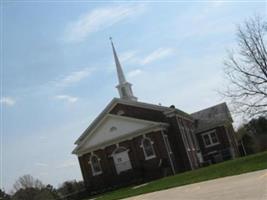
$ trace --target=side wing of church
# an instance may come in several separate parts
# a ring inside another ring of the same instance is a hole
[[[86,187],[91,191],[105,190],[110,188],[117,187],[134,183],[140,183],[189,170],[195,169],[205,165],[215,163],[234,158],[239,155],[235,134],[232,125],[232,119],[226,104],[224,103],[190,114],[184,112],[172,106],[168,107],[141,102],[133,95],[131,84],[126,81],[125,77],[113,44],[111,41],[119,82],[117,89],[119,90],[120,98],[115,98],[111,101],[82,134],[75,143],[76,147],[73,151],[78,157],[82,174]]]

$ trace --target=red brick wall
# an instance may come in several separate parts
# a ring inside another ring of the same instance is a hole
[[[166,117],[162,111],[160,111],[148,109],[132,106],[122,104],[118,104],[109,112],[112,114],[117,114],[120,110],[124,111],[123,117],[124,116],[126,116],[141,119],[154,121],[159,122],[164,122],[169,124],[170,125],[168,129],[165,133],[168,135],[170,144],[172,149],[173,153],[172,157],[176,173],[177,172],[185,171],[191,169],[190,165],[184,146],[176,119],[176,117],[172,117],[170,118]]]
[[[162,137],[161,132],[158,131],[146,134],[146,136],[150,138],[154,142],[153,146],[157,157],[149,160],[145,160],[143,150],[140,146],[141,144],[142,136],[138,136],[130,140],[119,143],[119,145],[129,149],[129,157],[132,165],[132,169],[121,173],[118,175],[116,171],[113,159],[110,155],[116,149],[116,145],[109,146],[104,149],[95,151],[94,152],[101,160],[102,174],[93,177],[90,164],[88,162],[90,159],[90,153],[87,154],[80,157],[80,163],[84,179],[87,186],[90,190],[97,190],[102,188],[106,188],[117,185],[126,185],[132,182],[139,182],[146,181],[157,178],[162,177],[163,173],[161,167],[159,167],[160,159],[163,159],[168,162],[168,155],[165,148]],[[169,168],[171,166],[169,162],[168,164]]]
[[[204,132],[198,133],[197,134],[197,138],[199,142],[199,144],[204,160],[204,161],[210,159],[210,157],[208,154],[211,152],[216,152],[214,151],[220,152],[228,148],[230,148],[230,144],[228,138],[226,130],[224,126],[219,126],[221,127],[218,127],[208,130]],[[216,130],[217,137],[220,143],[214,146],[209,147],[205,147],[204,142],[202,136],[205,132],[211,131],[214,130]]]

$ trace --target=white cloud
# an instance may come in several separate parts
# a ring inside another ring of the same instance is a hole
[[[93,69],[85,68],[84,69],[77,71],[75,71],[66,76],[55,81],[56,82],[56,86],[62,87],[66,87],[74,83],[78,82],[87,77],[91,74],[92,70]]]
[[[144,5],[134,5],[128,6],[130,5],[126,6],[114,6],[97,8],[81,16],[78,20],[73,22],[68,25],[65,31],[65,35],[64,37],[65,41],[76,42],[80,42],[84,40],[91,34],[95,32],[97,32],[113,25],[129,17],[135,16],[141,13],[144,9]]]
[[[49,173],[47,172],[40,172],[39,175],[40,176],[43,178],[49,175]]]
[[[55,99],[66,101],[69,103],[75,103],[78,99],[79,98],[67,95],[57,95],[56,94]]]
[[[47,140],[49,138],[45,136],[40,136],[39,139],[42,140]]]
[[[186,12],[182,12],[178,15],[172,30],[173,32],[178,34],[180,42],[183,42],[189,40],[197,40],[203,37],[211,38],[211,36],[216,35],[221,35],[217,37],[219,38],[224,35],[234,34],[235,28],[235,23],[238,23],[237,19],[233,19],[233,15],[224,15],[225,11],[228,12],[229,6],[224,6],[230,2],[224,1],[217,0],[219,1],[208,1],[200,6],[194,6],[190,9],[186,10]],[[228,23],[231,21],[233,23]]]
[[[164,58],[173,54],[174,52],[175,51],[171,48],[160,48],[156,50],[151,53],[144,58],[143,59],[141,62],[142,65],[148,64],[157,60]]]
[[[73,160],[68,160],[64,161],[60,164],[57,166],[55,167],[58,169],[67,168],[75,166],[77,166],[78,163],[77,160],[71,159]]]
[[[144,65],[148,64],[157,60],[159,60],[172,55],[176,51],[172,48],[165,47],[162,47],[155,50],[149,54],[145,56],[138,55],[138,51],[134,50],[130,50],[122,53],[119,55],[119,58],[122,64],[128,63],[127,64],[132,63],[130,64]],[[131,72],[127,75],[131,75],[136,74]]]
[[[15,99],[14,99],[10,97],[3,97],[0,99],[0,103],[3,105],[9,106],[13,106],[16,102]]]
[[[136,62],[137,60],[137,59],[136,55],[137,51],[132,51],[134,50],[130,51],[124,52],[119,55],[119,60],[120,58],[121,63],[128,62]]]
[[[47,167],[48,165],[49,164],[38,162],[34,164],[37,166],[40,167]]]
[[[129,77],[134,77],[142,73],[142,70],[138,69],[136,69],[131,71],[127,74],[128,76]]]
[[[227,3],[225,1],[217,0],[215,1],[208,2],[210,3],[212,7],[216,8],[221,6],[225,3]]]
[[[190,113],[216,104],[221,102],[216,91],[222,82],[221,75],[221,54],[212,54],[214,55],[203,56],[201,60],[197,59],[191,59],[188,57],[180,62],[176,65],[165,67],[165,70],[151,70],[148,68],[142,75],[137,77],[135,82],[133,82],[136,95],[139,97],[140,101],[148,102],[158,104],[159,102],[163,105],[168,106],[174,104],[177,108]],[[167,79],[163,77],[168,77]]]

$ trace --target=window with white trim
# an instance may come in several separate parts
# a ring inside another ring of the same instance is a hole
[[[94,153],[90,158],[90,162],[89,162],[91,165],[92,175],[95,176],[101,174],[102,174],[102,170],[100,162],[100,158],[98,158]]]
[[[202,134],[202,138],[205,146],[208,147],[209,147],[219,144],[219,139],[218,141],[217,135],[215,130]]]
[[[145,157],[146,160],[151,159],[156,157],[153,145],[153,141],[151,141],[151,139],[147,137],[144,137],[142,140],[141,146],[143,149]]]

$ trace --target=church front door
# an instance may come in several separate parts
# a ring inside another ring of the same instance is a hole
[[[132,166],[129,158],[128,151],[129,150],[125,150],[120,152],[116,152],[113,154],[113,158],[115,166],[117,173],[118,174],[119,174],[124,171],[131,169],[132,169]]]

